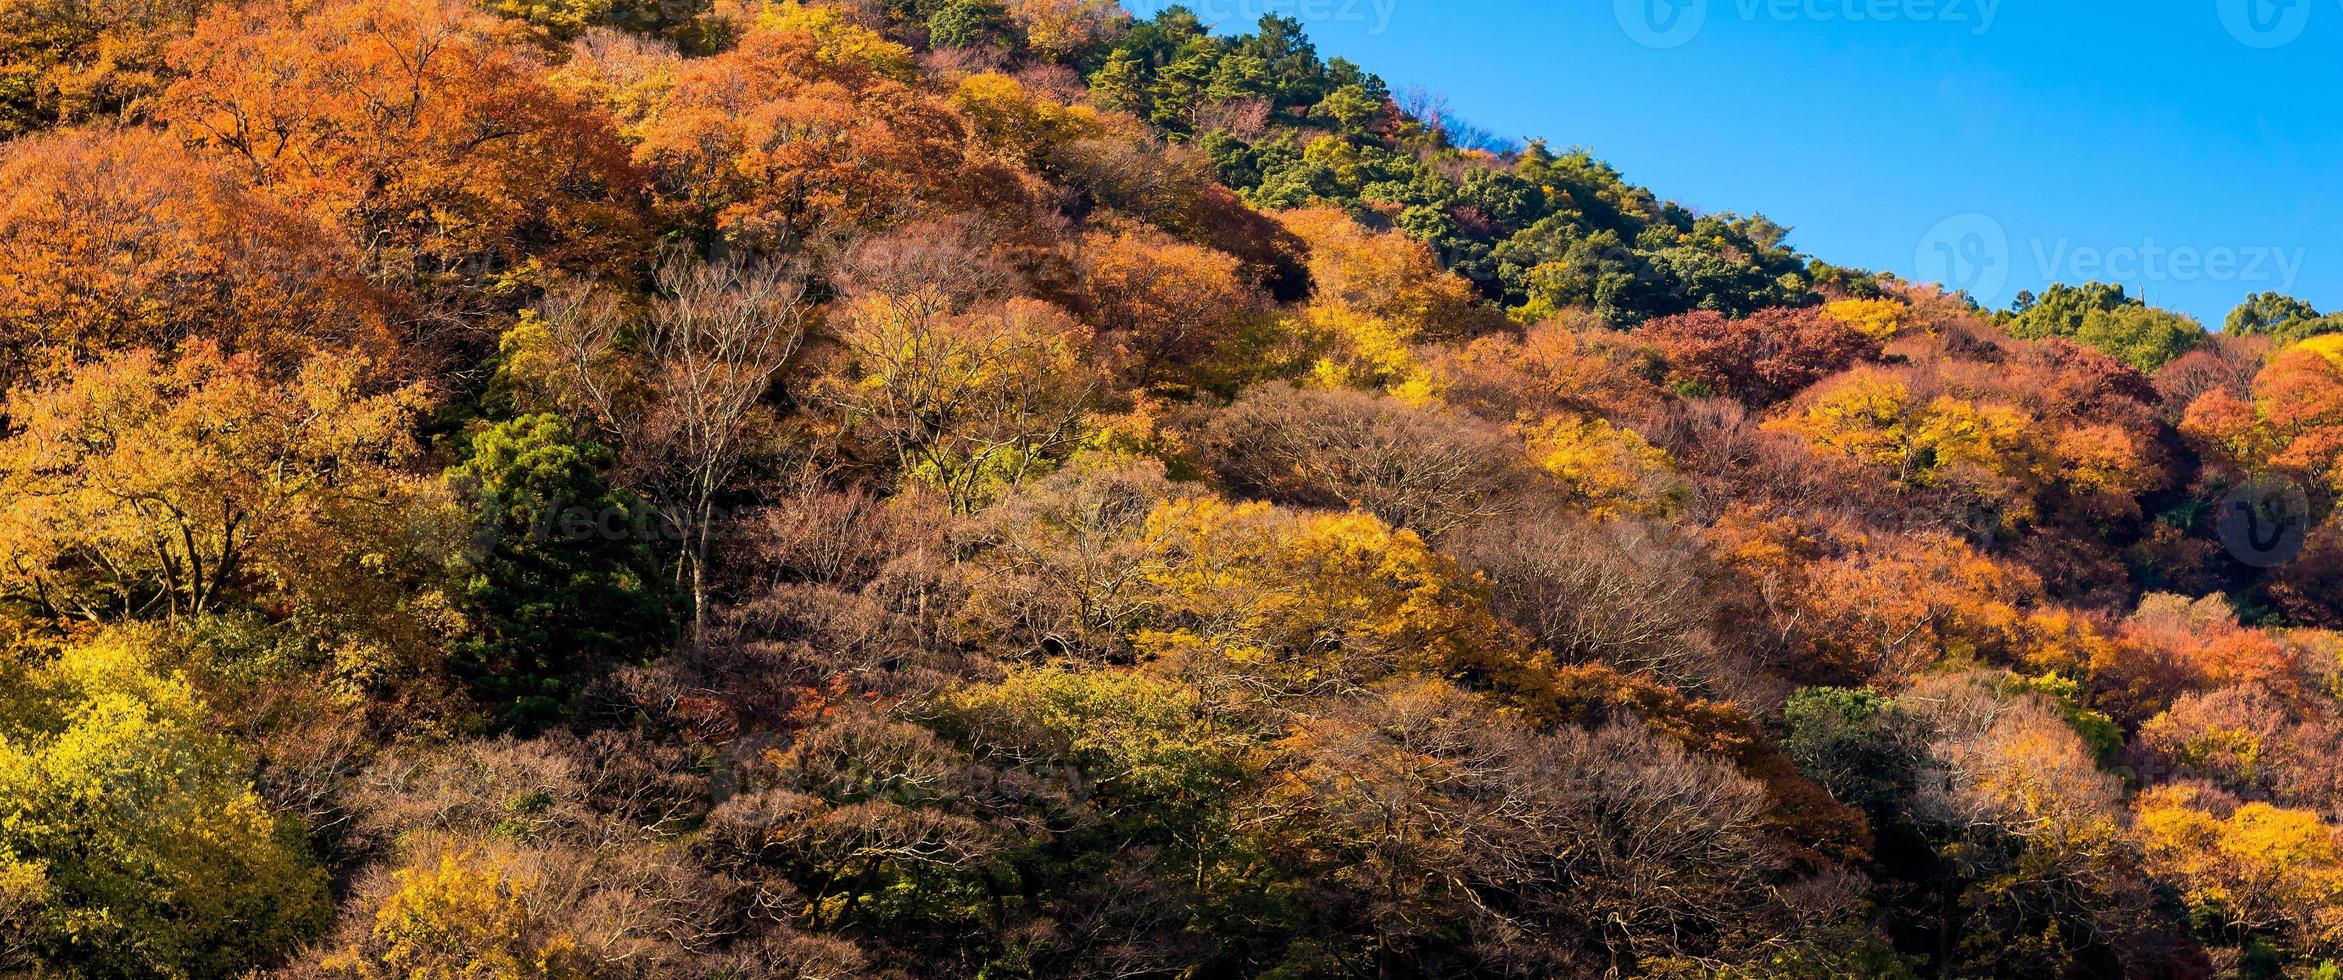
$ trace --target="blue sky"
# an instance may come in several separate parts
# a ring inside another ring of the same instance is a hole
[[[1499,134],[1544,137],[1558,147],[1584,145],[1657,193],[1705,211],[1760,212],[1794,229],[1793,244],[1826,260],[1966,286],[1992,306],[2051,281],[2113,280],[2215,326],[2249,292],[2284,290],[2332,313],[2343,301],[2343,0],[1189,0],[1208,21],[1243,30],[1266,11],[1302,19],[1324,55],[1351,57],[1401,90],[1416,84],[1445,95],[1456,113]],[[1143,15],[1165,4],[1142,0],[1125,4]]]

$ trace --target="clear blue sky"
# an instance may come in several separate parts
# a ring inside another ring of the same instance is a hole
[[[1825,260],[1928,279],[1962,278],[1991,306],[2049,282],[2107,278],[2215,326],[2248,292],[2285,290],[2331,313],[2343,302],[2343,0],[1189,0],[1204,18],[1242,31],[1266,11],[1302,19],[1324,56],[1348,56],[1402,90],[1414,84],[1444,94],[1457,114],[1498,133],[1586,146],[1656,193],[1704,211],[1760,212],[1794,229],[1793,244]],[[1141,0],[1125,4],[1144,16],[1166,4]]]

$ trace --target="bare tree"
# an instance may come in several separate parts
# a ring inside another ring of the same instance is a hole
[[[1437,409],[1412,407],[1389,397],[1361,392],[1270,385],[1253,388],[1207,422],[1200,441],[1215,472],[1236,492],[1294,506],[1364,509],[1389,522],[1434,537],[1499,516],[1514,506],[1523,481],[1521,446],[1491,425]]]
[[[691,591],[693,643],[705,639],[709,548],[719,520],[719,501],[777,421],[766,400],[779,374],[801,347],[805,330],[803,281],[785,265],[673,258],[657,271],[658,296],[638,317],[617,298],[595,290],[575,290],[550,301],[543,315],[549,336],[543,375],[557,403],[591,418],[619,447],[632,484],[660,501],[679,544],[678,578]],[[639,351],[630,359],[621,348],[630,337],[639,337]]]
[[[840,370],[827,379],[821,392],[849,428],[871,434],[893,455],[902,473],[932,482],[958,512],[967,513],[1030,478],[1078,438],[1097,384],[1089,366],[1088,333],[1059,308],[1026,299],[955,316],[943,296],[927,289],[908,296],[873,296],[851,309],[837,339],[844,355]]]

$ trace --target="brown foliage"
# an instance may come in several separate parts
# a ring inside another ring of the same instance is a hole
[[[1808,309],[1769,309],[1738,321],[1707,310],[1656,320],[1644,325],[1637,334],[1655,346],[1667,363],[1670,379],[1679,386],[1692,386],[1754,405],[1768,405],[1788,398],[1806,387],[1857,362],[1878,357],[1878,342],[1843,324]]]
[[[1233,492],[1295,506],[1363,509],[1394,525],[1411,528],[1432,538],[1505,512],[1524,484],[1523,449],[1496,428],[1434,408],[1410,406],[1380,394],[1271,384],[1253,387],[1207,421],[1198,444],[1211,468]]]

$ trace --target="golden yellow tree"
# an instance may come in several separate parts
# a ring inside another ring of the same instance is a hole
[[[138,350],[89,364],[55,387],[21,390],[9,402],[14,433],[0,448],[0,592],[60,617],[183,615],[216,608],[230,596],[343,597],[320,605],[325,610],[383,589],[379,580],[407,542],[406,522],[433,511],[431,484],[399,469],[414,451],[408,428],[423,399],[419,389],[371,393],[362,360],[313,361],[289,383],[279,382],[247,356],[228,357],[209,344],[194,344],[173,359]]]
[[[164,669],[135,636],[106,633],[54,653],[16,650],[0,653],[0,971],[60,971],[83,975],[227,976],[278,954],[322,928],[332,913],[324,875],[253,791],[250,760],[226,738],[205,728],[206,707],[183,679]]]
[[[2311,811],[2282,808],[2259,802],[2230,805],[2223,814],[2209,792],[2183,784],[2153,789],[2137,802],[2137,831],[2146,854],[2146,871],[2176,885],[2193,912],[2222,924],[2232,939],[2241,942],[2255,934],[2276,935],[2310,956],[2331,956],[2343,948],[2343,852],[2339,852],[2336,829]]]

